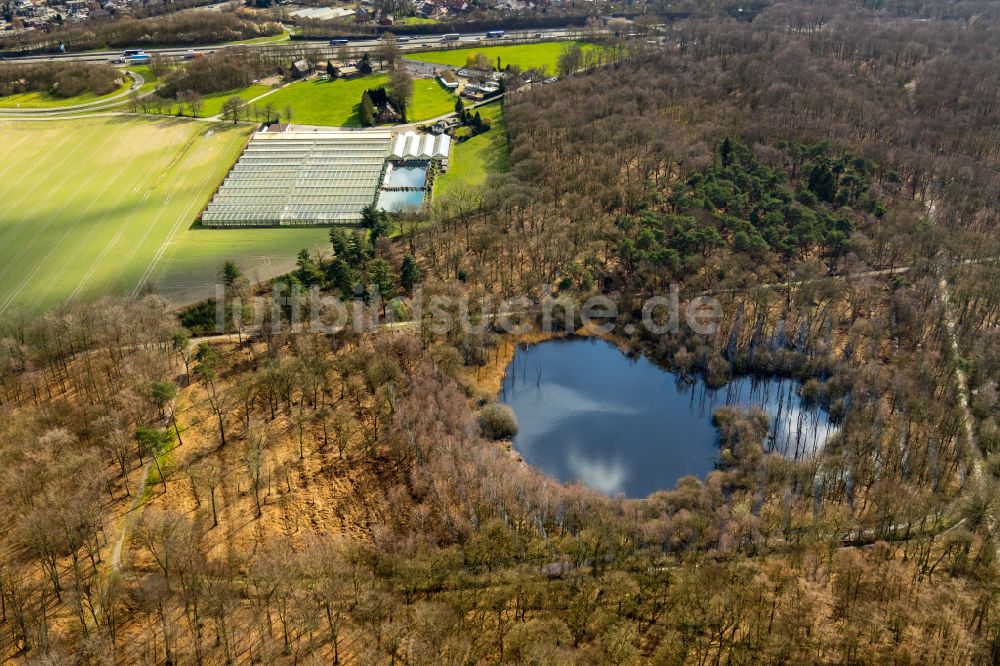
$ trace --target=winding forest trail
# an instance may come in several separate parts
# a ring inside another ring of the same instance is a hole
[[[120,569],[121,554],[125,541],[132,526],[136,518],[136,513],[142,501],[144,495],[149,473],[154,461],[152,459],[143,465],[140,475],[139,483],[133,498],[132,506],[125,513],[119,533],[109,558],[109,569],[116,570]]]
[[[974,423],[969,404],[969,395],[967,374],[959,361],[961,357],[957,329],[957,323],[952,305],[949,286],[946,278],[942,275],[938,282],[938,297],[942,307],[942,316],[949,342],[949,347],[954,359],[954,377],[962,424],[970,454],[973,458],[970,472],[974,479],[980,479],[982,472],[982,456],[975,436]]]

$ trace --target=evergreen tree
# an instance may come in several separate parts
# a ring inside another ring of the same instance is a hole
[[[383,315],[385,314],[386,306],[388,301],[395,297],[396,293],[396,286],[391,267],[385,259],[378,258],[371,262],[368,274],[370,289],[381,298],[381,306]]]
[[[308,250],[304,249],[299,252],[297,259],[297,268],[295,272],[295,277],[304,285],[309,286],[322,283],[323,275],[315,260],[310,256]]]
[[[242,276],[241,271],[235,263],[231,261],[226,261],[223,266],[221,273],[222,281],[227,288],[232,288]]]
[[[400,281],[404,289],[408,292],[412,292],[413,288],[421,279],[421,273],[412,255],[407,254],[404,258],[401,269]]]
[[[358,62],[357,67],[360,73],[365,75],[372,74],[373,69],[370,63],[370,58],[368,53],[366,52]]]
[[[335,257],[346,257],[349,247],[350,241],[348,233],[342,228],[338,227],[334,227],[330,229],[329,236],[331,247]]]
[[[730,165],[733,150],[732,143],[729,137],[726,137],[723,142],[720,148],[720,155],[722,166],[726,167]]]
[[[829,203],[834,201],[837,189],[836,179],[830,168],[825,164],[816,164],[810,172],[808,187],[813,192],[822,200]]]
[[[366,91],[362,96],[360,111],[360,121],[362,125],[367,127],[373,125],[375,121],[375,108],[370,96]]]
[[[373,247],[379,238],[388,234],[390,230],[390,222],[387,213],[378,209],[373,205],[368,205],[362,211],[362,219],[361,223],[362,227],[370,231],[370,236],[369,241]]]
[[[344,259],[340,257],[335,257],[328,265],[326,269],[326,277],[330,288],[338,292],[342,298],[348,299],[353,296],[353,289],[356,282],[357,278],[355,273]]]

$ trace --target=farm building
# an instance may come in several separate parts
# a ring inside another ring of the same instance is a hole
[[[284,133],[290,131],[292,125],[285,123],[273,123],[266,125],[259,131],[262,133]]]
[[[299,60],[293,63],[291,69],[292,76],[295,78],[303,78],[307,76],[311,73],[311,65],[308,60]]]
[[[460,84],[460,81],[454,71],[450,70],[443,70],[439,75],[439,80],[442,86],[450,90],[454,90],[458,88]]]
[[[356,65],[335,65],[334,68],[338,77],[339,78],[350,79],[360,76],[360,71]]]
[[[390,131],[341,131],[303,132],[290,131],[282,133],[256,133],[202,216],[204,226],[299,226],[359,223],[361,210],[375,201],[392,137]]]

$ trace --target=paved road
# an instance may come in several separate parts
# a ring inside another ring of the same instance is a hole
[[[134,91],[138,90],[145,82],[145,78],[136,72],[129,71],[125,72],[134,81],[128,90],[102,100],[81,104],[44,108],[0,108],[0,118],[7,116],[21,117],[26,116],[40,116],[69,113],[98,111],[118,106]]]
[[[537,35],[541,35],[544,40],[554,40],[565,39],[579,35],[583,30],[565,28],[550,28],[511,32],[501,39],[487,39],[484,32],[462,33],[458,41],[444,41],[440,35],[415,36],[399,44],[401,51],[415,51],[427,48],[454,45],[468,46],[481,44],[500,45],[518,41],[535,40]],[[39,60],[105,62],[122,56],[122,50],[108,50],[77,53],[45,54],[10,58],[4,61],[14,63]],[[332,47],[327,40],[304,40],[284,42],[277,44],[262,44],[248,45],[248,48],[281,51],[300,51],[308,49],[317,49],[331,53],[342,47],[338,46]],[[190,47],[152,48],[146,49],[146,53],[168,57],[183,57],[187,51],[192,50],[205,52],[237,47],[234,45],[203,45]],[[350,40],[346,48],[353,50],[365,51],[377,48],[383,42],[378,39]]]

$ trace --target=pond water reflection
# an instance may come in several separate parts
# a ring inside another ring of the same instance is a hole
[[[418,209],[423,205],[424,199],[424,192],[421,190],[382,190],[379,195],[377,207],[382,210],[393,212],[399,212],[407,210]]]
[[[424,188],[426,181],[426,177],[428,166],[425,164],[421,165],[394,165],[390,167],[382,187],[389,188]]]
[[[718,456],[718,435],[711,416],[718,407],[727,405],[760,406],[771,416],[771,435],[765,447],[792,457],[810,456],[836,429],[823,409],[804,407],[797,391],[799,382],[791,379],[739,377],[717,390],[709,389],[700,378],[692,384],[642,358],[629,358],[608,341],[590,338],[572,338],[519,347],[506,372],[499,399],[515,411],[521,428],[512,443],[525,461],[564,482],[578,481],[613,496],[644,497],[657,490],[673,488],[678,479],[688,474],[703,477],[713,469]]]

